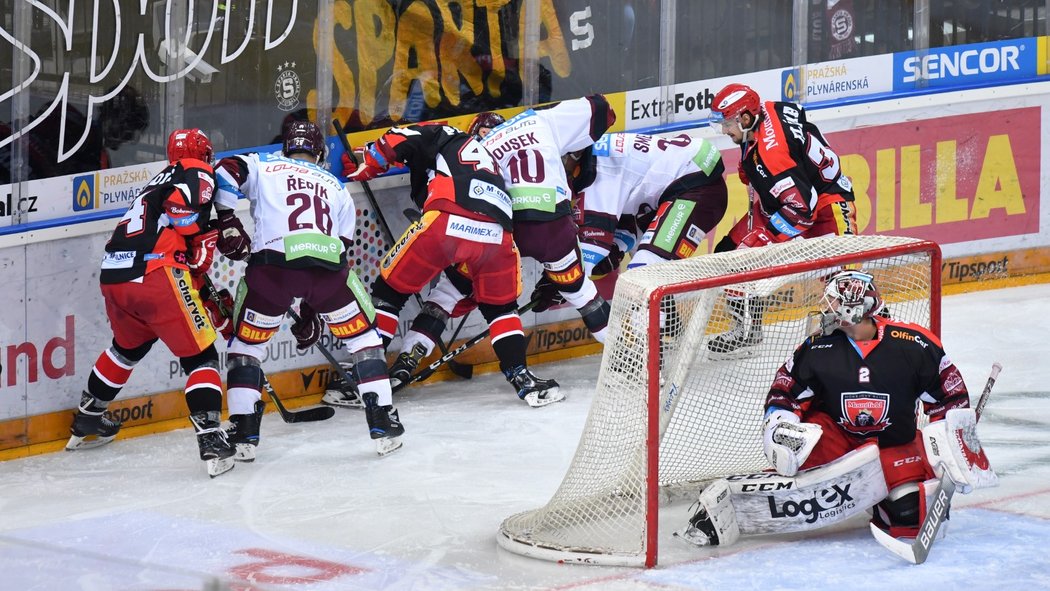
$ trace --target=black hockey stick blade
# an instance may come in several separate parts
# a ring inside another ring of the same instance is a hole
[[[486,329],[454,349],[446,353],[408,380],[400,383],[393,388],[393,392],[397,392],[411,384],[427,379],[437,371],[441,365],[447,364],[456,356],[477,344],[488,337],[490,330]],[[529,311],[536,307],[540,303],[539,299],[535,299],[517,309],[517,313],[521,314]],[[474,367],[470,366],[472,372]]]
[[[932,502],[920,527],[918,536],[910,543],[893,537],[873,524],[869,524],[870,529],[877,542],[884,547],[912,564],[922,564],[927,559],[938,532],[947,516],[953,496],[956,490],[956,485],[945,470],[939,480]],[[979,420],[1002,367],[999,362],[995,362],[975,409],[975,414]]]
[[[291,410],[286,407],[277,395],[268,379],[264,375],[263,382],[264,388],[278,410],[283,420],[287,423],[312,422],[326,420],[334,416],[335,411],[332,407],[324,406],[316,406],[295,410]]]

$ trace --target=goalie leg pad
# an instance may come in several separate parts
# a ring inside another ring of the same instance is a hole
[[[843,521],[872,507],[886,497],[887,489],[881,465],[878,444],[868,443],[823,466],[801,472],[794,478],[784,477],[770,472],[732,476],[728,478],[739,529],[742,535],[768,534],[812,530]]]
[[[736,513],[731,500],[731,492],[728,480],[721,479],[706,487],[699,496],[697,503],[692,506],[696,508],[686,527],[673,535],[697,546],[718,545],[726,546],[734,543],[739,539],[740,531],[736,518]]]
[[[991,466],[976,432],[976,414],[973,408],[948,410],[943,421],[936,421],[923,428],[922,433],[928,461],[939,477],[946,470],[950,478],[957,484],[959,492],[966,494],[977,488],[985,488],[997,486],[998,482],[997,476]]]

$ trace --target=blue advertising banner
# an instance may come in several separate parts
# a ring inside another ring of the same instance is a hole
[[[1007,82],[1037,76],[1038,43],[1036,38],[1022,38],[997,42],[963,45],[931,49],[923,54],[913,51],[899,53],[893,55],[893,91],[905,91],[924,87],[931,88]]]

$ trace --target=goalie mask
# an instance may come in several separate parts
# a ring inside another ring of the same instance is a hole
[[[311,121],[294,121],[287,126],[284,133],[282,153],[287,156],[297,153],[308,153],[315,157],[318,163],[324,162],[326,151],[325,139],[319,127]]]
[[[879,313],[884,308],[884,303],[873,281],[873,275],[858,271],[842,271],[833,275],[826,285],[824,293],[824,316],[840,327],[852,326]]]

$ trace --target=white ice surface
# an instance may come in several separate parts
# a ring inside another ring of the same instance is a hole
[[[1005,365],[979,432],[1002,484],[997,488],[955,497],[947,537],[936,544],[924,566],[908,565],[882,548],[869,535],[865,519],[854,519],[832,531],[749,539],[729,548],[696,549],[670,538],[671,529],[688,517],[683,509],[663,511],[659,566],[653,570],[552,564],[510,554],[496,547],[495,534],[503,517],[544,504],[557,487],[573,455],[588,411],[598,369],[598,356],[533,367],[539,376],[558,378],[569,400],[536,410],[519,401],[499,374],[414,387],[396,400],[407,429],[404,449],[386,458],[377,458],[361,412],[340,409],[331,421],[285,425],[275,413],[265,416],[258,460],[213,480],[207,479],[190,429],[120,441],[98,449],[0,462],[0,590],[150,590],[203,589],[208,576],[220,578],[232,589],[376,590],[381,589],[457,590],[518,589],[642,591],[689,589],[856,589],[1050,589],[1050,401],[1047,384],[1050,284],[953,296],[944,299],[943,341],[976,397],[994,360]]]

